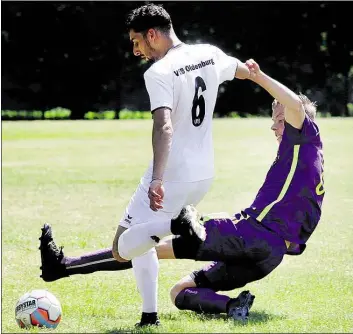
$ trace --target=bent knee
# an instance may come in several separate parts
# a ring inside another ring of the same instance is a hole
[[[119,243],[119,238],[116,238],[114,241],[112,249],[112,254],[116,261],[117,260],[119,262],[128,262],[128,260],[123,258],[120,254],[119,251],[118,247]]]
[[[119,252],[119,244],[121,241],[121,236],[126,229],[126,228],[119,226],[114,239],[112,249],[112,254],[115,259],[119,262],[126,262],[130,261],[122,257],[121,256]]]
[[[181,284],[178,283],[176,284],[171,288],[170,293],[170,298],[173,304],[174,305],[175,305],[175,301],[177,296],[178,296],[181,291],[185,289],[186,288],[181,285]]]
[[[112,253],[114,258],[119,262],[127,262],[130,261],[121,257],[118,250],[115,250],[113,247]]]
[[[188,288],[195,288],[196,286],[196,284],[189,274],[188,276],[184,277],[173,286],[170,291],[170,297],[173,304],[176,305],[176,299],[179,294],[184,290]]]

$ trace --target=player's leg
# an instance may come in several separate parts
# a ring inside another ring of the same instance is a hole
[[[43,280],[49,282],[65,277],[76,274],[85,274],[94,272],[98,269],[102,271],[123,270],[131,268],[132,266],[131,262],[121,259],[122,261],[118,262],[113,258],[112,249],[110,248],[100,250],[86,254],[82,256],[69,258],[64,256],[62,248],[58,248],[53,240],[51,227],[46,223],[42,229],[42,234],[40,238],[40,246],[42,267],[41,267]],[[115,237],[117,241],[120,236],[126,229],[124,226],[119,226]]]
[[[132,264],[131,261],[125,262],[119,262],[114,259],[111,248],[100,249],[96,251],[86,253],[80,256],[73,257],[65,256],[61,247],[59,248],[56,244],[53,237],[51,225],[45,224],[42,230],[40,241],[41,266],[40,268],[42,273],[41,276],[44,281],[50,282],[77,274],[89,274],[101,271],[118,271],[132,268]],[[159,243],[156,248],[158,259],[175,259],[171,244],[166,237]]]
[[[219,243],[219,229],[234,228],[232,221],[219,223],[213,220],[207,222],[204,226],[200,223],[197,211],[193,206],[188,205],[182,208],[181,212],[177,218],[171,220],[167,226],[176,237],[169,240],[169,243],[164,245],[163,249],[172,256],[179,259],[191,259],[203,261],[216,260],[219,258],[227,257],[222,252],[222,247]],[[152,236],[163,238],[165,234],[161,232],[161,226],[165,223],[165,219],[157,223],[146,223],[133,226],[122,234],[119,240],[119,255],[125,259],[130,259],[141,254],[158,245],[159,240]],[[239,244],[237,248],[240,249],[243,245],[239,237]],[[211,259],[206,258],[211,256]]]
[[[173,251],[176,258],[193,258],[197,260],[216,255],[223,257],[230,258],[228,254],[233,255],[233,263],[218,262],[199,271],[194,273],[193,279],[197,287],[181,290],[175,297],[175,305],[181,309],[197,310],[201,309],[205,312],[226,312],[235,319],[246,319],[254,297],[246,292],[239,295],[238,300],[227,301],[227,297],[214,293],[220,290],[224,291],[242,287],[251,282],[264,278],[280,264],[287,250],[285,241],[277,235],[259,224],[248,219],[237,224],[233,232],[229,234],[228,225],[222,226],[224,222],[208,221],[205,226],[208,238],[198,249],[190,249],[187,238],[177,237],[173,239]],[[243,240],[243,246],[234,247],[234,242],[240,238]],[[222,251],[216,244],[217,240],[220,244]]]
[[[119,253],[122,258],[129,260],[146,252],[152,247],[156,247],[160,239],[161,239],[170,234],[177,235],[186,236],[190,242],[199,245],[206,238],[205,230],[202,224],[201,225],[197,216],[198,212],[191,206],[188,205],[182,209],[178,217],[174,219],[163,220],[157,223],[153,222],[137,225],[132,227],[121,235],[119,245]]]
[[[132,268],[131,261],[127,262],[119,262],[114,259],[112,252],[112,248],[107,248],[83,254],[82,256],[72,257],[64,256],[62,248],[57,246],[53,238],[51,225],[45,224],[42,230],[40,241],[41,265],[42,277],[44,281],[49,282],[76,274],[87,274],[99,271],[113,271],[124,270]]]
[[[238,300],[227,304],[227,298],[214,293],[219,290],[229,290],[241,287],[250,282],[261,279],[267,275],[280,264],[286,251],[286,244],[282,238],[264,228],[260,224],[246,220],[239,222],[235,227],[232,223],[225,220],[218,221],[210,220],[205,225],[207,236],[206,241],[197,247],[192,247],[193,243],[184,237],[177,237],[172,240],[174,254],[176,258],[183,258],[199,260],[207,260],[211,258],[226,258],[233,261],[229,263],[216,262],[217,264],[197,273],[194,280],[198,288],[206,288],[206,290],[184,289],[175,298],[175,305],[181,309],[200,310],[200,308],[205,312],[216,312],[225,311],[235,319],[246,319],[248,315],[248,309],[251,305],[253,299],[250,294],[240,295]],[[239,300],[244,301],[239,304]],[[214,298],[215,303],[211,302]]]
[[[188,200],[189,195],[195,192],[199,192],[199,199],[203,197],[209,188],[210,181],[204,182],[200,184],[208,183],[208,187],[199,187],[199,183],[185,183],[165,182],[165,195],[163,205],[163,209],[156,212],[152,211],[149,207],[148,190],[149,183],[145,184],[144,179],[140,185],[140,194],[141,198],[138,209],[136,208],[136,217],[139,217],[141,224],[136,224],[122,234],[118,244],[118,251],[120,256],[125,259],[132,259],[135,276],[138,283],[138,287],[143,300],[143,313],[140,325],[151,324],[155,319],[157,324],[158,318],[156,317],[157,307],[158,267],[159,262],[154,248],[162,238],[172,233],[173,227],[170,222],[172,218],[178,215]],[[129,208],[130,217],[134,217],[134,215]],[[152,265],[152,257],[154,265]]]
[[[164,209],[156,212],[151,210],[149,206],[148,191],[149,183],[143,178],[129,204],[120,225],[129,228],[119,238],[115,238],[113,246],[113,255],[118,260],[122,259],[131,260],[138,289],[143,301],[142,306],[142,316],[139,325],[141,326],[153,324],[159,325],[157,313],[157,302],[158,276],[159,264],[155,247],[158,244],[153,236],[157,236],[163,237],[170,234],[170,229],[166,228],[166,224],[161,223],[165,221],[170,221],[175,213],[181,210],[183,203],[183,199],[178,196],[179,189],[173,184],[165,182],[165,189],[166,195],[164,201]],[[149,226],[150,230],[141,229],[142,226]],[[143,243],[144,248],[140,248]]]
[[[248,291],[241,292],[238,297],[234,298],[215,292],[220,290],[227,291],[244,286],[244,280],[238,280],[231,274],[236,270],[241,277],[244,272],[241,267],[235,268],[221,262],[214,262],[207,265],[202,269],[194,272],[190,275],[185,277],[176,284],[171,290],[171,297],[172,301],[176,307],[182,310],[191,310],[197,312],[210,313],[214,314],[225,313],[237,320],[246,320],[255,297]]]
[[[148,251],[140,257],[136,257],[133,261],[131,261],[138,290],[142,298],[142,315],[139,325],[159,325],[159,320],[157,314],[157,300],[158,278],[159,262],[155,251],[152,246]],[[148,195],[147,195],[146,184],[145,186],[142,181],[138,186],[130,201],[120,222],[114,240],[112,248],[114,258],[118,261],[125,261],[126,257],[122,256],[120,249],[123,242],[123,235],[130,230],[133,226],[137,226],[152,220],[154,213],[147,204]],[[126,231],[120,235],[121,227],[125,227]]]
[[[131,259],[144,253],[157,245],[159,240],[170,234],[186,236],[195,236],[195,239],[202,241],[205,237],[205,231],[202,225],[199,221],[199,212],[192,206],[187,205],[192,204],[197,205],[207,193],[212,183],[213,179],[207,179],[202,181],[183,183],[165,183],[165,195],[164,208],[156,214],[156,219],[147,223],[132,226],[128,231],[124,232],[121,236],[118,250],[121,257],[125,259]]]
[[[125,221],[122,223],[121,221],[117,229],[116,234],[114,238],[112,249],[112,253],[114,258],[119,262],[127,262],[127,260],[121,257],[118,250],[118,246],[120,241],[121,236],[129,227],[122,225],[127,222]]]
[[[120,256],[127,260],[144,253],[149,249],[156,246],[161,238],[170,233],[177,236],[169,246],[173,248],[173,252],[177,247],[177,254],[175,257],[181,259],[191,259],[203,261],[224,260],[229,257],[234,258],[234,253],[241,255],[244,244],[241,238],[233,236],[234,224],[230,219],[224,220],[220,223],[214,220],[207,221],[204,225],[200,220],[200,215],[193,205],[187,205],[182,208],[180,213],[177,217],[170,220],[163,219],[157,223],[151,222],[133,226],[122,234],[119,240],[119,252]],[[234,251],[230,254],[224,254],[221,241],[224,233],[226,240],[230,234],[231,243],[227,239],[228,244]]]
[[[122,234],[118,243],[113,246],[117,251],[118,256],[126,260],[130,260],[137,257],[142,255],[158,245],[158,242],[165,237],[171,234],[170,229],[167,224],[163,224],[163,220],[162,222],[155,221],[157,222],[150,222],[132,226]],[[114,250],[113,254],[117,259],[117,255],[114,255]]]
[[[200,243],[195,243],[195,241],[189,238],[181,238],[177,237],[173,239],[173,245],[175,257],[181,259],[193,259],[199,261],[219,261],[231,263],[246,260],[250,260],[256,263],[263,261],[272,256],[273,249],[278,250],[281,257],[286,251],[286,245],[284,240],[274,233],[267,229],[254,219],[248,217],[244,217],[236,222],[230,219],[212,219],[205,222],[204,226],[206,233],[206,239]],[[190,218],[195,220],[195,216]],[[181,220],[185,219],[181,216]]]
[[[216,291],[227,291],[242,287],[249,283],[262,279],[272,272],[281,262],[286,251],[285,241],[275,234],[269,231],[265,231],[263,237],[259,241],[260,244],[258,248],[254,248],[252,236],[244,235],[244,237],[251,246],[245,249],[246,256],[241,260],[236,263],[215,262],[194,273],[190,276],[194,283],[192,287],[196,285],[196,288],[191,288],[185,289],[185,282],[181,281],[182,284],[176,285],[173,289],[174,304],[179,308],[199,311],[200,309],[204,312],[215,313],[226,313],[234,319],[241,320],[247,319],[249,311],[252,305],[254,297],[247,291],[243,291],[237,298],[233,299],[226,296],[217,294]],[[264,260],[262,255],[254,254],[254,250],[259,251],[264,246],[266,256]],[[177,256],[180,252],[177,247],[174,251]],[[267,245],[271,252],[267,253]],[[175,247],[179,243],[174,243]],[[257,258],[261,259],[259,262]]]

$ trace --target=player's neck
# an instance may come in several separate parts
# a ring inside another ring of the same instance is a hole
[[[165,41],[165,46],[164,51],[162,57],[162,58],[171,50],[182,43],[176,35],[174,31],[172,29],[169,36],[166,36]]]

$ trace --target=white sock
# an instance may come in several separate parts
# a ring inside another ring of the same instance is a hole
[[[162,238],[171,234],[170,228],[171,222],[169,221],[165,222],[154,222],[142,224],[138,224],[133,226],[127,230],[120,236],[118,246],[118,251],[121,257],[127,260],[130,260],[145,253],[150,249],[156,246],[157,243],[150,236],[156,236],[162,239]]]
[[[142,312],[150,313],[153,312],[157,312],[158,276],[159,267],[159,263],[157,255],[155,248],[152,248],[146,253],[132,260],[133,269],[138,289],[143,301]]]

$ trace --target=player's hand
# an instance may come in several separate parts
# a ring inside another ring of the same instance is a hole
[[[248,68],[250,71],[250,79],[255,79],[262,74],[262,70],[261,72],[260,67],[253,59],[250,59],[245,62],[245,63]]]
[[[150,208],[154,211],[158,211],[158,210],[163,208],[162,203],[163,203],[164,195],[164,189],[163,184],[161,180],[153,180],[150,184],[149,190],[148,192],[148,196],[150,200]]]

